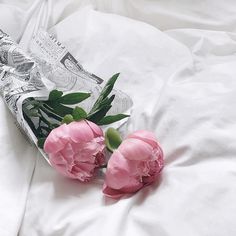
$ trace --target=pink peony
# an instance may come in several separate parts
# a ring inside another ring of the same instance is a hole
[[[125,139],[118,148],[118,149],[114,151],[108,163],[106,174],[105,181],[103,188],[103,193],[107,196],[113,198],[119,198],[128,193],[133,193],[139,190],[145,186],[150,184],[156,180],[158,176],[164,165],[163,156],[163,152],[156,139],[153,133],[146,131],[136,131]]]
[[[57,170],[65,176],[82,181],[89,181],[93,175],[95,168],[105,164],[104,149],[105,149],[104,138],[102,130],[95,124],[87,120],[83,120],[78,122],[73,122],[69,124],[64,124],[55,129],[51,131],[45,142],[44,147],[44,151],[48,154],[51,165]]]

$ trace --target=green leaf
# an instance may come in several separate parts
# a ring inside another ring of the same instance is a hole
[[[89,114],[94,113],[94,111],[98,110],[101,105],[107,97],[111,92],[117,79],[119,75],[119,73],[118,73],[114,75],[108,80],[108,81],[105,85],[100,94],[98,98],[94,104],[90,112],[89,113]]]
[[[118,114],[116,115],[106,116],[99,121],[98,124],[99,125],[106,125],[116,122],[125,118],[129,117],[129,115],[123,114]]]
[[[90,93],[71,93],[66,95],[65,95],[59,98],[58,101],[59,103],[67,105],[73,105],[81,102],[89,97],[90,97]]]
[[[113,88],[115,83],[118,78],[120,74],[121,73],[116,73],[118,74],[113,75],[108,81],[102,91],[103,96],[106,97],[109,95]]]
[[[106,131],[105,136],[105,143],[107,148],[112,152],[119,147],[119,146],[122,142],[122,139],[119,133],[116,129],[112,128],[110,128]]]
[[[64,123],[68,124],[74,121],[73,116],[69,114],[68,114],[66,115],[65,115],[62,121],[62,123]]]
[[[73,108],[68,107],[56,102],[45,102],[51,109],[52,107],[53,112],[57,114],[62,117],[63,117],[68,114],[72,114],[73,112]]]
[[[113,101],[115,97],[115,95],[112,95],[109,99],[108,97],[103,100],[100,105],[100,107],[109,106],[110,106]]]
[[[113,95],[109,98],[105,98],[100,104],[98,108],[97,106],[97,109],[92,112],[94,113],[90,113],[89,116],[90,117],[91,117],[95,114],[102,110],[103,110],[109,107],[109,110],[108,108],[107,113],[112,106],[111,104],[115,97],[115,95]],[[105,113],[104,116],[106,115]],[[103,118],[102,116],[101,119]]]
[[[52,110],[54,109],[52,109],[46,104],[42,103],[42,105],[38,108],[40,109],[45,113],[46,113],[48,117],[51,117],[57,120],[58,121],[62,121],[62,117],[57,114]]]
[[[63,92],[58,90],[52,90],[49,95],[48,101],[49,100],[50,101],[54,101],[60,98],[63,94]]]
[[[73,111],[72,115],[74,119],[74,120],[78,121],[84,119],[88,118],[87,117],[87,114],[85,110],[84,109],[80,107],[76,107]]]
[[[87,119],[97,124],[98,124],[101,119],[105,116],[112,106],[110,105],[111,106],[107,106],[101,109],[90,116],[87,117]]]
[[[37,144],[39,148],[43,149],[46,138],[39,138]]]

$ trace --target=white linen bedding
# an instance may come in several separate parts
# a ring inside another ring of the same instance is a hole
[[[0,166],[0,235],[7,236],[75,236],[100,235],[104,236],[133,235],[141,236],[152,235],[169,236],[176,235],[203,236],[234,236],[236,232],[235,220],[236,216],[236,205],[235,201],[236,191],[236,127],[235,123],[236,117],[236,53],[235,14],[228,14],[234,12],[233,1],[180,1],[179,5],[176,1],[65,1],[23,1],[0,1],[0,27],[15,38],[23,47],[27,48],[27,43],[33,33],[40,27],[47,29],[56,36],[83,65],[86,69],[103,78],[107,78],[114,73],[121,72],[121,77],[116,86],[130,95],[134,101],[133,113],[127,127],[127,132],[139,129],[148,129],[156,133],[165,153],[165,167],[159,182],[142,190],[133,196],[116,201],[104,198],[101,191],[103,176],[87,185],[62,177],[51,168],[35,149],[26,142],[15,126],[12,118],[4,104],[0,101],[1,116],[0,121],[0,139],[1,143]],[[152,25],[117,15],[124,15],[150,23]],[[118,14],[108,14],[100,11],[112,12]],[[210,9],[219,9],[215,14]]]

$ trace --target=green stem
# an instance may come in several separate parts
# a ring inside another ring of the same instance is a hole
[[[52,126],[52,124],[45,118],[40,110],[39,111],[40,116],[41,115],[40,119],[47,125],[48,125],[49,128],[53,127]]]
[[[56,114],[47,108],[42,104],[41,104],[39,108],[45,113],[49,116],[50,116],[58,121],[60,121],[61,122],[63,118],[60,116]]]
[[[24,118],[32,130],[36,137],[38,137],[40,135],[35,127],[34,123],[32,121],[29,116],[28,117],[24,111],[23,109],[23,114]]]

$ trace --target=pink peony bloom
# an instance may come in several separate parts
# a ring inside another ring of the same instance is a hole
[[[105,149],[104,138],[102,130],[95,124],[87,120],[83,120],[78,122],[73,122],[69,124],[64,124],[55,129],[51,131],[45,142],[44,147],[44,151],[48,154],[51,165],[57,170],[65,176],[82,181],[89,181],[93,175],[95,168],[105,164],[104,149]]]
[[[106,196],[117,199],[128,193],[133,193],[139,190],[145,186],[150,184],[156,180],[158,176],[164,165],[163,156],[163,152],[156,139],[153,133],[144,130],[142,131],[137,131],[127,137],[121,144],[118,149],[114,151],[108,163],[106,174],[105,181],[103,188],[103,192]]]

